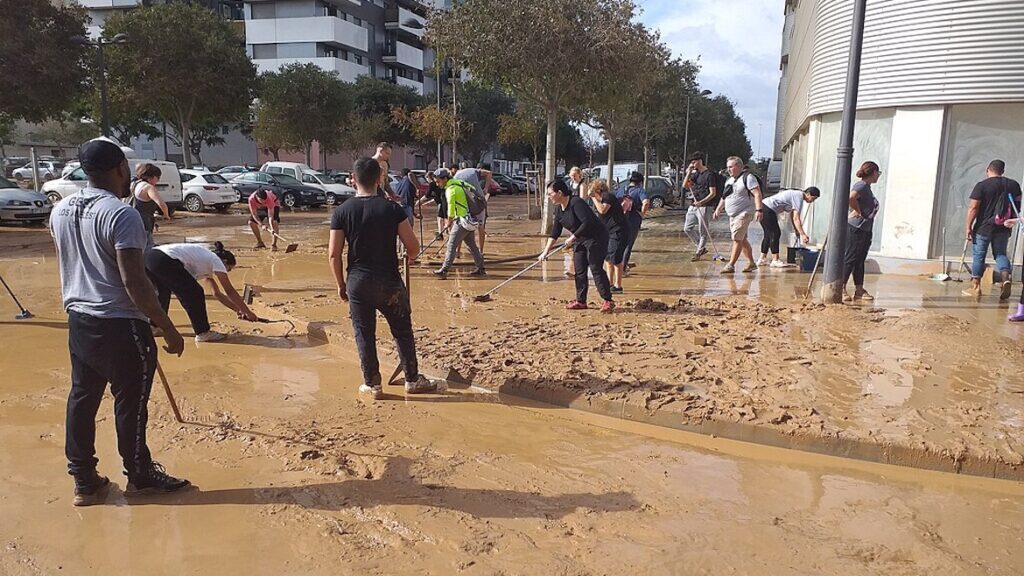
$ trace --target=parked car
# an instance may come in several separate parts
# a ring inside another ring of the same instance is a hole
[[[644,190],[649,200],[651,208],[658,208],[678,203],[678,197],[669,179],[661,176],[648,176]],[[617,195],[627,186],[628,182],[622,182],[614,188]]]
[[[499,194],[516,194],[525,193],[526,187],[525,182],[521,184],[515,181],[507,175],[501,174],[493,174],[493,179],[499,186],[501,190]]]
[[[11,156],[4,159],[4,173],[1,175],[8,178],[13,178],[13,171],[18,169],[29,161],[29,158],[20,156]]]
[[[254,171],[254,168],[250,168],[245,166],[234,165],[236,166],[226,166],[216,171],[215,173],[221,176],[225,179],[229,181],[233,179],[239,175],[250,171]]]
[[[305,184],[296,179],[281,173],[273,174],[260,171],[243,173],[231,181],[232,186],[239,192],[239,201],[244,201],[258,189],[269,189],[277,196],[286,207],[291,208],[303,206],[319,207],[326,203],[326,194],[322,189]]]
[[[174,163],[163,161],[133,158],[128,158],[129,168],[134,175],[137,165],[144,163],[153,164],[161,170],[161,176],[156,187],[172,214],[176,210],[183,208],[183,191],[181,178],[178,168]],[[40,190],[54,205],[63,198],[77,193],[86,186],[87,177],[83,169],[79,167],[63,177],[46,182]]]
[[[302,163],[278,161],[271,161],[263,164],[259,171],[274,174],[284,174],[300,181],[303,173],[315,173],[316,171],[307,165]]]
[[[322,189],[326,195],[326,204],[330,206],[337,205],[355,196],[357,190],[346,184],[336,183],[322,173],[310,172],[302,174],[301,182],[304,184]]]
[[[37,161],[37,170],[40,180],[47,181],[59,178],[62,173],[64,166],[63,162],[48,160],[43,161]],[[27,180],[32,180],[33,176],[32,163],[30,162],[12,172],[12,176],[16,179]]]
[[[41,224],[48,221],[52,208],[52,203],[42,194],[31,190],[23,189],[13,182],[0,176],[0,223],[9,221]]]
[[[774,159],[769,162],[767,170],[767,178],[766,187],[768,188],[767,195],[771,195],[777,193],[780,189],[781,185],[782,165],[782,160],[778,159]]]
[[[215,173],[193,169],[181,169],[180,172],[184,196],[183,203],[184,208],[190,212],[200,212],[206,208],[212,207],[221,212],[225,212],[238,200],[238,193],[227,180],[220,175]]]
[[[65,177],[69,174],[76,169],[80,167],[80,162],[76,160],[77,161],[72,161],[67,163],[64,167],[61,173],[61,177]]]
[[[535,193],[537,190],[537,184],[535,178],[527,178],[526,176],[517,175],[509,177],[519,185],[521,189],[525,191],[528,188],[531,193]]]

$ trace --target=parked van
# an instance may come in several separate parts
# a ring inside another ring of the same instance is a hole
[[[183,208],[183,189],[180,175],[177,166],[170,162],[129,157],[128,162],[130,171],[134,175],[138,164],[149,163],[161,169],[161,176],[156,187],[162,198],[166,203],[171,211]],[[87,183],[87,177],[83,169],[79,167],[62,177],[45,183],[40,190],[54,205],[65,197],[75,194],[84,188]]]
[[[643,172],[643,163],[616,163],[614,166],[614,173],[611,179],[608,178],[608,172],[606,164],[594,167],[591,171],[591,177],[609,180],[612,185],[627,180],[632,172]],[[648,176],[657,176],[660,174],[659,169],[655,164],[648,165]]]
[[[263,164],[259,171],[274,174],[284,174],[298,180],[302,181],[302,175],[308,173],[314,173],[318,172],[305,164],[293,162],[275,161],[271,161]]]
[[[326,193],[327,205],[333,205],[340,204],[355,195],[356,189],[346,184],[332,181],[330,177],[313,169],[305,164],[293,162],[273,161],[265,163],[259,170],[270,174],[281,174],[295,178],[304,184],[322,190]]]
[[[768,189],[768,194],[773,194],[779,191],[781,186],[782,163],[782,159],[774,159],[769,162],[767,170],[767,180],[766,185]]]

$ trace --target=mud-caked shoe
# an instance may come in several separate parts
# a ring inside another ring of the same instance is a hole
[[[486,277],[487,273],[485,269],[483,268],[476,268],[469,274],[470,276],[481,277]]]
[[[104,496],[110,483],[109,478],[97,474],[95,470],[78,474],[74,476],[75,486],[73,504],[75,506],[87,506],[92,505],[100,501]]]
[[[415,381],[405,381],[405,391],[409,394],[418,394],[429,393],[437,391],[437,384],[427,379],[424,375],[420,374]]]
[[[358,390],[359,395],[375,400],[382,400],[384,397],[384,393],[380,384],[378,384],[373,386],[365,384],[361,384]]]
[[[980,279],[971,279],[971,286],[963,290],[961,293],[964,296],[980,299],[982,294],[980,283]]]
[[[873,301],[875,297],[870,294],[863,288],[857,288],[853,295],[853,301]]]
[[[735,272],[735,268],[734,264],[727,264],[721,269],[720,273],[723,274],[728,274],[733,273]]]
[[[1004,280],[1000,286],[1000,301],[1005,301],[1009,299],[1011,294],[1012,285],[1010,280]]]
[[[609,314],[613,312],[615,308],[615,304],[612,300],[607,300],[602,303],[600,310],[601,313]]]
[[[744,273],[750,273],[758,270],[758,265],[753,262],[750,262],[746,267],[742,269],[743,274]]]
[[[140,474],[130,476],[125,492],[126,495],[131,495],[147,493],[170,493],[189,487],[190,483],[187,479],[180,479],[167,474],[163,466],[157,462],[152,462],[149,468]]]
[[[227,336],[220,332],[210,330],[194,336],[196,343],[201,343],[216,342],[224,340]]]
[[[441,280],[443,280],[447,279],[448,274],[447,270],[441,269],[432,272],[432,274],[436,277]]]
[[[569,303],[564,307],[568,310],[584,310],[588,309],[587,303],[576,301],[575,300]]]

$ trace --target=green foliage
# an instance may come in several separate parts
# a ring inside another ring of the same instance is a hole
[[[72,43],[70,37],[85,35],[85,8],[71,3],[59,5],[45,0],[0,0],[0,77],[4,85],[0,92],[0,119],[22,119],[32,122],[38,122],[59,117],[72,108],[84,90],[86,75],[83,59],[87,54],[85,49]]]
[[[334,71],[328,72],[311,63],[303,64],[284,65],[279,71],[262,74],[259,80],[259,101],[256,107],[256,118],[255,136],[262,146],[271,149],[302,150],[309,164],[312,143],[317,140],[325,150],[337,150],[341,145],[343,127],[349,117],[352,106],[351,86],[342,82]]]
[[[737,115],[734,105],[727,97],[720,95],[709,99],[694,97],[692,103],[689,152],[699,150],[706,153],[709,165],[716,169],[724,168],[727,157],[735,155],[749,161],[752,155],[752,149],[745,132],[745,122]]]
[[[504,114],[509,114],[514,111],[515,101],[508,93],[503,90],[487,86],[475,81],[459,84],[457,96],[459,122],[466,126],[465,135],[459,147],[463,155],[475,165],[492,146],[497,139],[499,127],[498,118]]]
[[[351,87],[353,118],[360,118],[356,131],[362,133],[350,135],[344,138],[353,142],[369,139],[368,145],[381,141],[387,141],[397,146],[409,144],[414,140],[411,134],[401,125],[392,120],[392,112],[395,108],[408,112],[424,104],[424,99],[411,88],[395,84],[383,79],[366,76],[359,76]],[[371,136],[367,131],[372,126],[380,129]]]
[[[75,146],[100,135],[99,127],[93,123],[86,122],[69,115],[60,118],[33,125],[28,135],[32,140],[53,144],[60,148]]]
[[[108,38],[122,32],[129,35],[129,44],[111,46],[106,49],[110,91],[123,102],[132,101],[161,118],[185,141],[192,141],[191,132],[196,127],[241,123],[246,120],[255,88],[255,68],[245,52],[244,41],[226,20],[206,8],[182,3],[171,3],[116,13],[106,20],[103,34]],[[192,152],[189,146],[184,146],[185,166],[191,166]]]

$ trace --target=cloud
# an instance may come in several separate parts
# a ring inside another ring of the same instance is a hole
[[[642,12],[639,19],[650,28],[656,30],[675,56],[693,60],[700,56],[701,73],[699,79],[701,87],[726,96],[735,103],[738,113],[745,122],[748,136],[756,155],[771,155],[773,145],[782,33],[784,17],[782,2],[771,0],[732,0],[728,2],[712,2],[708,0],[637,0]]]

